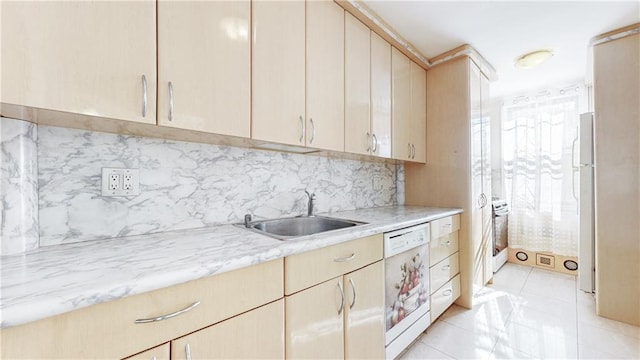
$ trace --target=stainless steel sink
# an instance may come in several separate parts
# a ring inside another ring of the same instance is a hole
[[[315,216],[303,216],[299,217],[288,218],[260,221],[256,221],[249,223],[248,229],[252,230],[256,232],[282,240],[286,240],[309,235],[356,226],[367,224],[362,222],[327,217]],[[240,225],[245,227],[245,224]]]

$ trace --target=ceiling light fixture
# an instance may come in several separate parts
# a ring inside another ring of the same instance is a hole
[[[550,50],[541,50],[533,52],[520,56],[515,62],[515,66],[519,68],[525,69],[529,69],[537,66],[543,63],[547,60],[553,56],[553,52]]]

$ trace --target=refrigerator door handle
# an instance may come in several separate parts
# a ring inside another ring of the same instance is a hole
[[[571,163],[574,170],[575,171],[580,166],[576,166],[575,156],[575,152],[576,144],[577,143],[579,138],[577,134],[576,136],[572,143],[572,147],[571,150],[572,154]],[[581,163],[580,165],[582,165]]]
[[[572,148],[572,170],[573,168],[572,177],[572,195],[576,201],[578,203],[579,199],[577,195],[576,196],[575,185],[575,180],[576,174],[579,170],[582,165],[576,166],[575,157],[575,150],[576,144],[578,141],[578,136],[577,134],[574,140],[573,139]],[[579,206],[578,207],[577,205],[576,210],[579,215]]]

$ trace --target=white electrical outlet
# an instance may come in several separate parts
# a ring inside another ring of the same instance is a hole
[[[108,189],[112,191],[120,190],[120,174],[116,173],[112,173],[108,175]]]
[[[102,168],[102,196],[135,196],[139,194],[139,169],[113,168]]]

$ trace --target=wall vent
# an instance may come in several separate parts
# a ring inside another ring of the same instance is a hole
[[[541,254],[537,253],[536,256],[536,265],[542,266],[544,267],[555,268],[555,260],[554,256],[545,254]]]

